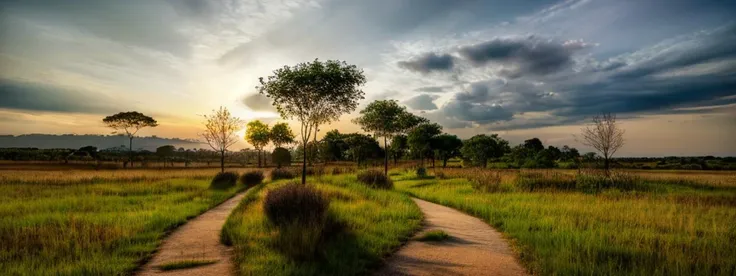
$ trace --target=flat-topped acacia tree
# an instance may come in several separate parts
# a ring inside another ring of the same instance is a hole
[[[384,141],[385,156],[384,157],[384,174],[387,175],[388,171],[388,155],[389,150],[387,141],[397,134],[405,132],[421,123],[427,120],[416,116],[408,112],[405,107],[399,105],[396,100],[377,100],[368,104],[360,113],[361,115],[353,121],[360,125],[363,130],[367,132],[373,132],[376,138],[382,137]]]
[[[307,144],[315,128],[322,124],[337,120],[340,115],[354,111],[359,101],[364,98],[364,92],[359,88],[367,82],[362,70],[353,65],[349,65],[343,61],[329,60],[323,62],[316,59],[311,62],[300,63],[294,66],[285,66],[276,70],[267,79],[259,78],[260,86],[256,87],[260,93],[270,98],[283,119],[296,119],[301,123],[300,130],[300,136],[303,148],[307,149]],[[306,149],[303,153],[302,172],[301,184],[306,184]]]
[[[139,130],[146,127],[154,127],[158,126],[157,121],[150,117],[135,111],[128,112],[122,112],[108,116],[103,119],[103,122],[106,126],[116,130],[112,133],[121,133],[121,130],[129,139],[129,161],[132,168],[133,163],[133,156],[132,145],[133,139]]]

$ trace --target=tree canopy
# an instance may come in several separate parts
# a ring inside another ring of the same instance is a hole
[[[504,154],[508,146],[508,142],[498,137],[497,134],[488,135],[484,134],[478,134],[465,141],[460,151],[464,158],[470,160],[473,166],[485,167],[489,159],[500,157]]]
[[[367,82],[363,72],[354,65],[348,65],[345,61],[330,60],[323,62],[316,59],[312,62],[300,63],[294,66],[285,66],[274,71],[272,75],[266,78],[259,78],[260,86],[256,87],[260,93],[270,98],[283,119],[296,119],[301,122],[300,133],[304,149],[312,134],[320,124],[336,120],[343,114],[351,112],[357,107],[358,101],[364,98],[364,92],[359,88]],[[302,166],[302,183],[306,184],[306,162]],[[303,154],[306,160],[306,150]]]
[[[460,155],[460,150],[463,145],[463,141],[454,135],[446,134],[447,133],[436,136],[433,140],[433,147],[437,153],[437,157],[443,161],[443,167],[446,167],[448,160],[452,158],[456,157]]]
[[[270,133],[270,139],[274,146],[278,148],[286,144],[290,144],[294,142],[295,136],[292,131],[288,124],[281,122],[283,123],[277,123],[272,126]]]
[[[245,140],[252,145],[259,153],[258,159],[259,167],[262,165],[261,158],[261,153],[264,147],[270,142],[271,132],[268,125],[264,123],[259,120],[250,121],[246,126]]]
[[[422,161],[426,155],[431,155],[432,147],[432,142],[435,137],[436,136],[442,133],[442,127],[435,123],[423,123],[418,125],[410,130],[407,136],[407,141],[410,148],[412,152],[419,155]]]

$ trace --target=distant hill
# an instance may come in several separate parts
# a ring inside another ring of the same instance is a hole
[[[104,149],[123,145],[127,148],[129,141],[126,136],[118,135],[85,135],[65,134],[61,135],[43,134],[27,134],[18,136],[10,135],[0,135],[0,148],[38,148],[42,149],[57,148],[70,148],[75,149],[87,146],[94,146],[100,149]],[[136,149],[154,150],[158,147],[165,145],[173,145],[178,148],[181,147],[188,149],[193,148],[200,148],[206,145],[196,140],[173,138],[164,138],[153,136],[148,137],[136,137],[133,141],[133,148]]]

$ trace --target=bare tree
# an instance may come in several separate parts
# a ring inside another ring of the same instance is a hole
[[[609,170],[610,162],[611,157],[623,146],[625,142],[623,137],[625,130],[619,127],[616,121],[616,116],[613,114],[608,113],[593,117],[592,123],[581,130],[582,144],[592,147],[598,151],[604,157],[604,168],[607,175]]]
[[[213,110],[212,115],[204,115],[205,121],[205,132],[198,134],[205,139],[212,149],[220,153],[221,157],[220,160],[221,172],[224,172],[225,153],[229,147],[236,143],[239,139],[235,133],[242,128],[243,123],[239,118],[232,116],[228,109],[221,106],[219,110]]]

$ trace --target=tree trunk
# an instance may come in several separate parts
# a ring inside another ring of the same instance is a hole
[[[223,151],[221,151],[220,166],[221,164],[221,172],[224,172],[225,162],[224,164],[225,158],[225,152]]]
[[[306,181],[307,161],[307,153],[306,146],[308,141],[305,140],[303,143],[303,149],[304,147],[303,154],[302,175],[301,179],[302,185],[306,185]]]
[[[446,168],[447,163],[448,159],[446,158],[444,159],[443,160],[443,168]]]
[[[385,151],[384,156],[385,154],[384,163],[384,172],[387,177],[388,175],[388,157],[389,151],[387,145],[387,139],[384,135],[384,145]]]
[[[262,165],[261,156],[261,151],[259,148],[257,152],[258,158],[258,166],[260,169]]]
[[[131,135],[129,138],[129,157],[130,167],[133,168],[133,159],[132,142],[133,138]]]
[[[435,166],[435,159],[434,154],[431,158],[432,162],[432,167],[434,170]]]

